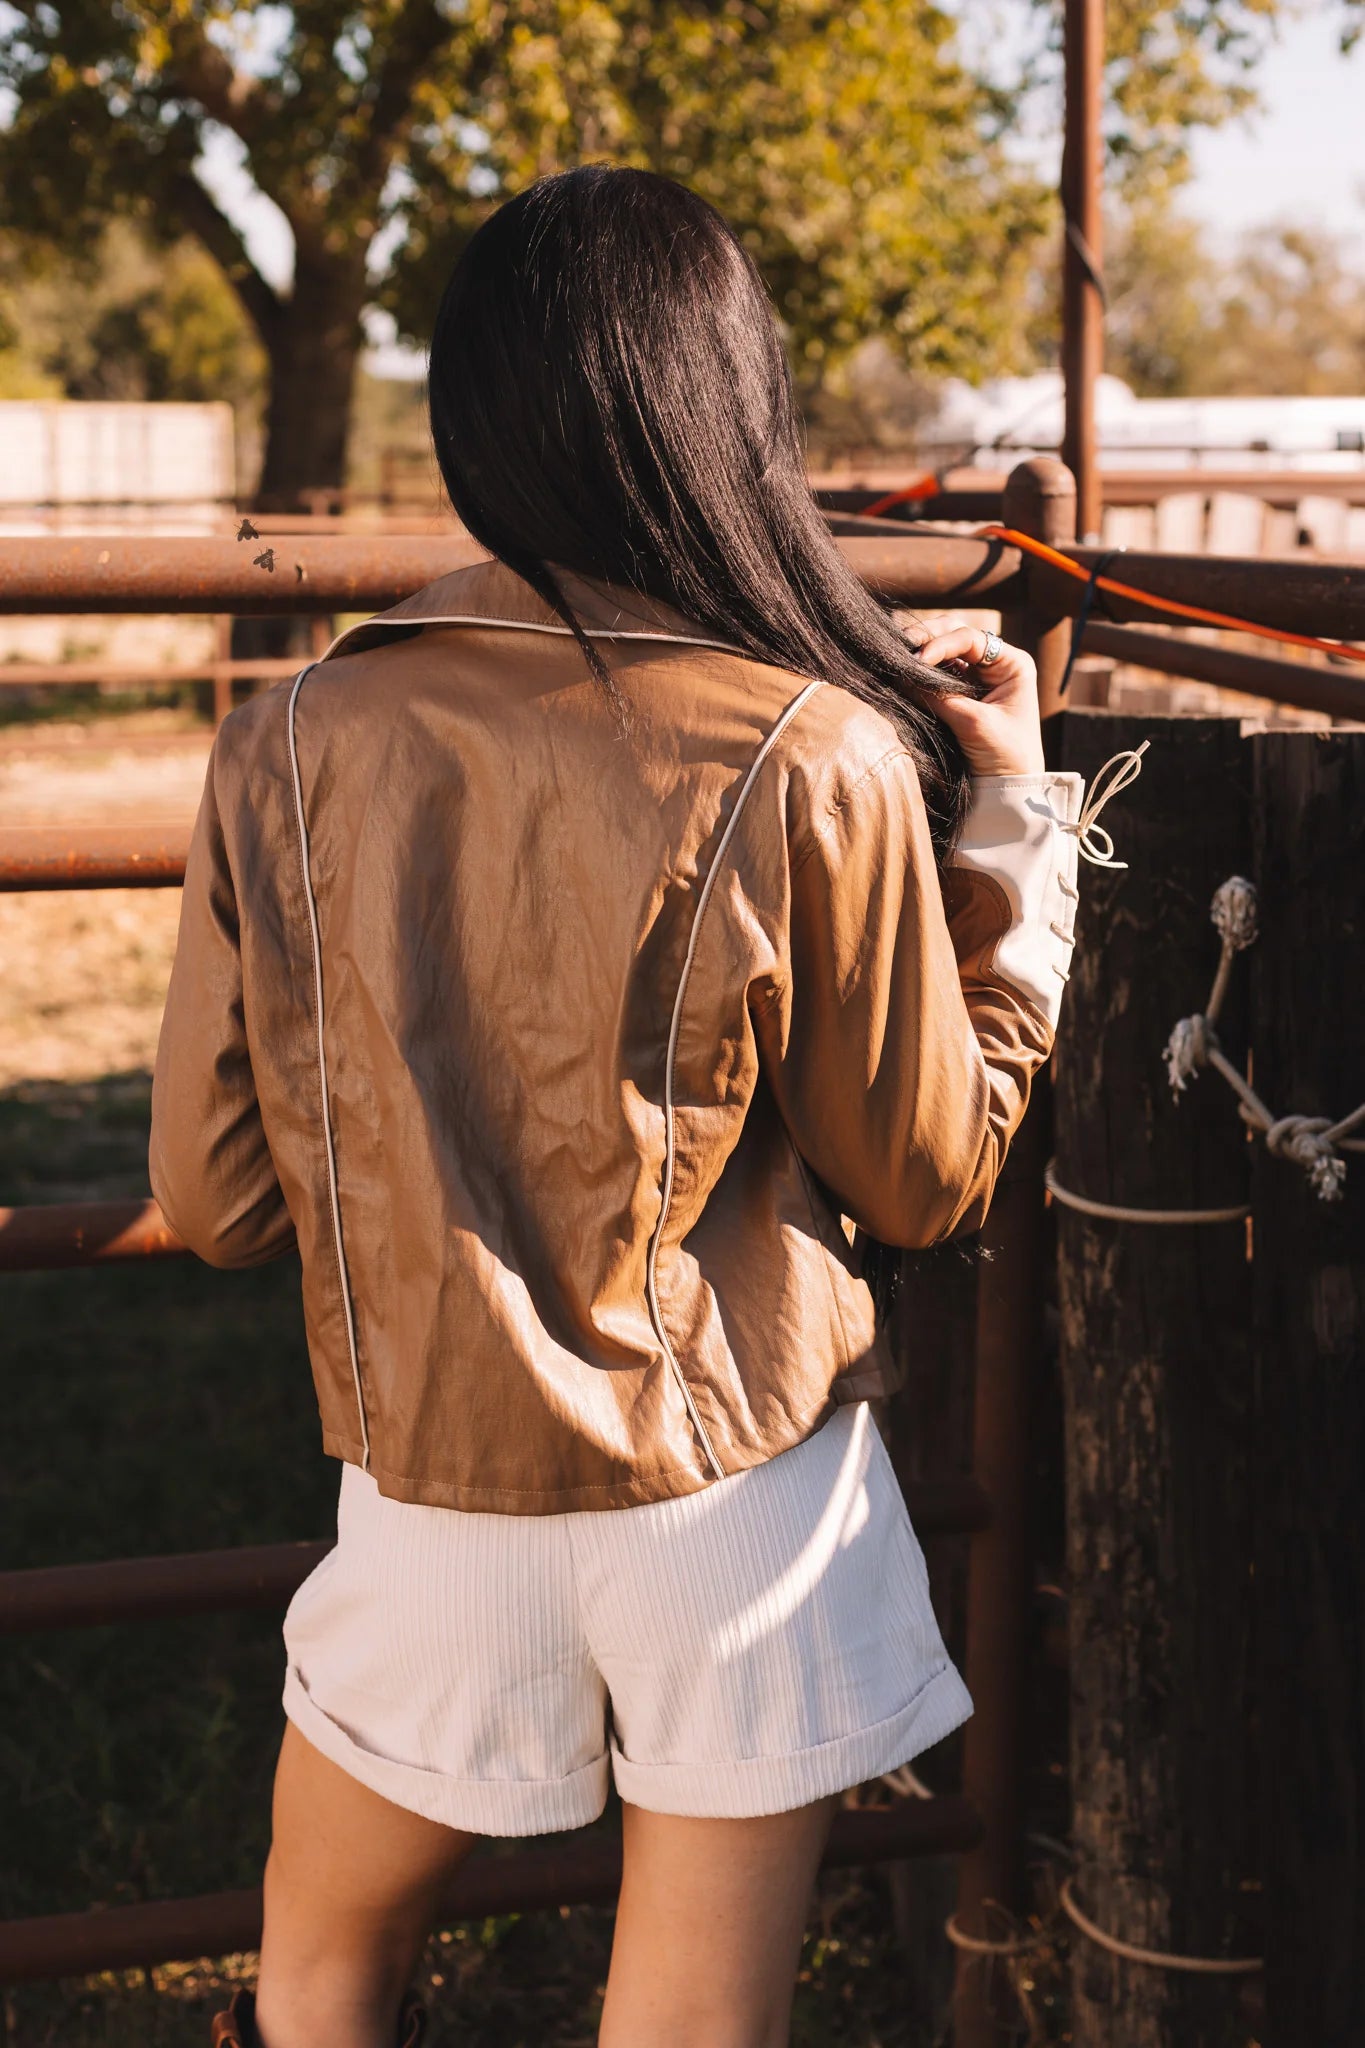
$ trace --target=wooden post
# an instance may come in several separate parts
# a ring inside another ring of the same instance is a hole
[[[888,1406],[888,1443],[902,1489],[971,1472],[978,1263],[956,1246],[945,1246],[926,1254],[908,1254],[891,1336],[903,1374],[903,1385]],[[909,2044],[943,2041],[952,2011],[954,1954],[944,1934],[944,1922],[953,1908],[958,1881],[957,1858],[944,1856],[894,1862],[886,1868],[906,1988],[899,2015]],[[928,1534],[922,1538],[935,1614],[950,1654],[961,1670],[965,1657],[965,1605],[969,1538]],[[961,1782],[961,1735],[954,1735],[938,1750],[917,1761],[915,1768],[935,1793],[957,1790]]]
[[[1179,1225],[1091,1219],[1057,1202],[1063,1383],[1066,1402],[1072,1801],[1076,1904],[1108,1935],[1145,1948],[1215,1959],[1255,1953],[1244,1887],[1253,1874],[1249,1784],[1250,1483],[1250,1276],[1245,1222]],[[1127,871],[1081,865],[1078,941],[1054,1066],[1056,1180],[1080,1197],[1146,1209],[1223,1207],[1249,1198],[1247,1143],[1229,1088],[1214,1072],[1201,1074],[1178,1101],[1170,1095],[1161,1054],[1172,1025],[1205,1005],[1220,948],[1208,912],[1215,887],[1247,866],[1249,751],[1234,720],[1125,717],[1074,710],[1065,718],[1060,764],[1091,778],[1110,754],[1151,739],[1141,778],[1104,817]],[[1183,1973],[1121,1959],[1072,1929],[1072,2041],[1088,2048],[1244,2048],[1236,1979]],[[1235,976],[1219,1029],[1231,1057],[1246,1046],[1245,984]]]
[[[1016,466],[1007,479],[1003,495],[1002,524],[1056,546],[1074,541],[1076,530],[1076,489],[1069,469],[1054,457],[1038,456]],[[1002,614],[1002,632],[1007,640],[1026,649],[1037,661],[1042,714],[1046,718],[1061,708],[1060,685],[1070,652],[1072,627],[1070,618],[1048,610],[1031,609]]]
[[[966,1601],[964,1674],[976,1708],[963,1737],[962,1788],[983,1818],[986,1837],[959,1863],[956,1911],[968,1934],[991,1935],[984,1913],[988,1903],[1015,1909],[1021,1902],[1021,1774],[1026,1656],[1032,1609],[1030,1427],[1041,1352],[1046,1244],[1042,1171],[1048,1148],[1049,1106],[1046,1078],[1042,1076],[994,1197],[981,1243],[990,1256],[978,1274],[972,1470],[991,1500],[992,1523],[972,1541]],[[1002,522],[1054,545],[1074,537],[1074,483],[1063,463],[1039,456],[1016,466],[1005,483]],[[996,2048],[1011,2005],[1005,1980],[982,1956],[959,1952],[954,1984],[953,2033],[955,2048]],[[1071,620],[1032,609],[1002,614],[1003,635],[1036,657],[1044,715],[1056,707],[1070,643]]]
[[[1365,1154],[1348,1152],[1344,1200],[1321,1202],[1300,1167],[1270,1155],[1258,1140],[1254,1166],[1256,1410],[1254,1484],[1267,2025],[1266,2048],[1356,2048],[1365,2038],[1365,1375]],[[1345,1116],[1365,1097],[1365,732],[1317,734],[1271,731],[1252,741],[1260,936],[1250,954],[1256,1089],[1274,1113]]]
[[[1045,1096],[1034,1101],[1014,1141],[981,1238],[988,1257],[978,1273],[975,1393],[972,1468],[992,1504],[991,1525],[973,1539],[969,1564],[964,1674],[976,1708],[964,1731],[962,1786],[985,1825],[985,1838],[959,1862],[957,1905],[959,1923],[969,1935],[999,1938],[999,1921],[985,1916],[988,1903],[1016,1910],[1022,1903],[1022,1761],[1026,1658],[1032,1618],[1031,1420],[1041,1351],[1046,1234],[1042,1178],[1049,1110]],[[1008,1979],[985,1958],[963,1951],[958,1958],[954,2003],[953,2048],[997,2048],[1012,2018]]]
[[[1104,0],[1065,0],[1065,130],[1061,190],[1064,220],[1062,358],[1065,392],[1065,421],[1062,455],[1077,481],[1077,529],[1084,540],[1098,539],[1103,512],[1096,443],[1095,389],[1103,365],[1102,224],[1102,116],[1104,81]]]

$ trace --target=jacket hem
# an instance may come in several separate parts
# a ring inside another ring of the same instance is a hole
[[[603,1511],[647,1505],[703,1491],[716,1481],[699,1464],[560,1488],[518,1489],[478,1485],[396,1471],[374,1460],[372,1444],[368,1472],[383,1497],[409,1504],[442,1507],[462,1512],[537,1515]],[[890,1391],[891,1381],[883,1363],[873,1361],[863,1370],[838,1376],[820,1403],[769,1444],[758,1457],[748,1457],[732,1444],[721,1446],[726,1476],[760,1465],[814,1437],[839,1406],[879,1397]],[[359,1439],[324,1430],[324,1453],[364,1469],[364,1449]]]

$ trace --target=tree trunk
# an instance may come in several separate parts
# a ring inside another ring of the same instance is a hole
[[[1322,1202],[1299,1166],[1270,1154],[1259,1139],[1255,1149],[1255,1523],[1267,2026],[1269,2048],[1358,2048],[1365,2036],[1365,1348],[1365,1154],[1347,1151],[1343,1199]],[[1365,924],[1365,733],[1269,733],[1255,737],[1256,880],[1260,897],[1260,937],[1250,954],[1256,1089],[1273,1113],[1344,1117],[1365,1099],[1365,1029],[1361,1001]]]
[[[1096,1218],[1059,1208],[1060,1282],[1067,1426],[1073,1832],[1077,1905],[1111,1937],[1149,1949],[1217,1959],[1255,1952],[1245,1887],[1254,1872],[1249,1805],[1251,1280],[1243,1221],[1173,1225]],[[1111,752],[1151,739],[1140,783],[1106,818],[1128,871],[1082,867],[1078,943],[1054,1068],[1057,1183],[1081,1197],[1141,1209],[1218,1209],[1248,1199],[1248,1148],[1229,1088],[1210,1070],[1173,1101],[1160,1057],[1172,1024],[1205,1004],[1219,947],[1208,912],[1215,887],[1247,866],[1249,752],[1234,720],[1142,719],[1069,712],[1062,761],[1091,778]],[[1072,1935],[1073,2037],[1078,2048],[1230,2048],[1246,2039],[1237,2015],[1238,1981],[1122,1960],[1078,1931]],[[1231,1057],[1245,1048],[1246,978],[1235,975],[1220,1027]]]
[[[311,492],[340,492],[345,487],[351,411],[363,334],[360,317],[367,293],[364,266],[348,253],[343,261],[299,253],[292,297],[284,303],[267,339],[271,375],[263,469],[255,501],[263,510],[280,512],[312,509]]]

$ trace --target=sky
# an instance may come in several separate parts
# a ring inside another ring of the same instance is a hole
[[[1193,140],[1193,179],[1183,195],[1183,209],[1207,224],[1218,241],[1229,241],[1261,225],[1286,221],[1326,228],[1356,244],[1358,256],[1365,257],[1365,36],[1351,58],[1339,54],[1340,11],[1330,0],[1303,0],[1300,16],[1283,24],[1258,76],[1262,111],[1216,130],[1201,131]],[[289,231],[271,202],[254,193],[226,143],[212,148],[205,168],[221,200],[244,227],[254,257],[273,282],[286,285],[292,268]],[[382,324],[376,324],[371,368],[381,374],[420,375],[420,358],[385,346]],[[1010,7],[1019,0],[1004,0],[994,16],[1008,50]],[[1040,139],[1039,152],[1045,157],[1060,145]]]
[[[1186,207],[1220,233],[1236,233],[1272,220],[1289,219],[1326,228],[1356,241],[1358,254],[1365,253],[1365,37],[1349,58],[1339,53],[1340,11],[1321,0],[1309,0],[1303,18],[1283,28],[1257,79],[1266,111],[1220,130],[1205,130],[1196,137],[1193,150],[1194,178],[1186,197]]]

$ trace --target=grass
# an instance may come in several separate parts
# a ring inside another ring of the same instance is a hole
[[[338,1469],[321,1455],[293,1262],[233,1276],[179,1261],[65,1273],[4,1276],[0,1395],[7,1426],[2,1568],[316,1536],[331,1528]],[[268,1789],[280,1730],[281,1651],[277,1616],[211,1617],[12,1638],[0,1663],[0,1905],[5,1916],[67,1911],[256,1883],[267,1844]],[[594,2040],[613,1927],[609,1909],[568,1909],[451,1928],[432,1941],[422,1976],[441,2040],[497,2048],[588,2048]],[[86,1083],[23,1083],[0,1092],[0,1204],[146,1192],[147,1075],[132,1072]],[[823,1879],[804,1954],[793,2038],[801,2047],[909,2048],[904,1973],[881,1875],[846,1873]],[[8,2048],[184,2048],[203,2043],[226,1984],[251,1977],[254,1957],[14,1988],[5,2003]]]

